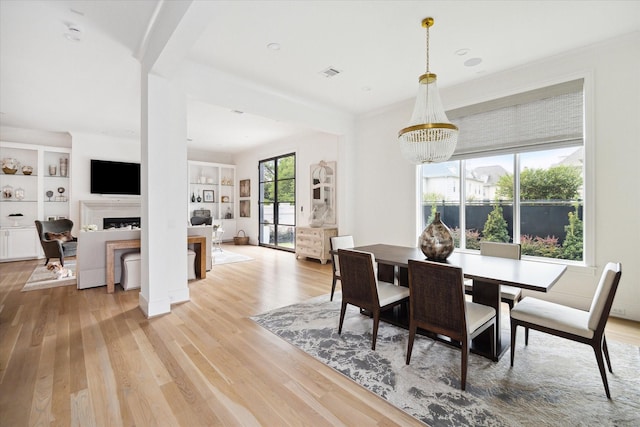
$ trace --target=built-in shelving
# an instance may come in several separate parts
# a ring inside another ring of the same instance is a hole
[[[36,236],[34,221],[55,218],[68,218],[69,208],[71,166],[69,161],[71,149],[67,148],[0,141],[0,161],[13,158],[17,163],[17,169],[15,173],[0,172],[0,227],[3,239],[0,250],[0,260],[32,258],[40,256],[39,240],[35,248],[31,241],[24,245],[25,237],[31,235]],[[51,200],[47,195],[48,190],[52,192]]]
[[[222,226],[225,232],[224,239],[229,240],[236,234],[236,223],[237,211],[235,165],[231,165],[196,161],[188,161],[189,191],[188,196],[188,219],[194,216],[199,216],[199,211],[209,211],[214,223]]]

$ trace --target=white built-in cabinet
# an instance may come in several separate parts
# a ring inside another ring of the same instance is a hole
[[[188,219],[194,216],[200,216],[202,211],[209,211],[213,219],[213,223],[221,226],[224,231],[223,240],[231,240],[236,234],[236,222],[238,206],[236,192],[236,165],[231,165],[197,161],[188,161]]]
[[[36,219],[45,220],[55,218],[69,218],[69,209],[71,165],[69,161],[71,149],[63,147],[57,147],[0,141],[0,159],[4,164],[6,159],[14,159],[18,169],[14,174],[4,170],[0,173],[0,243],[0,261],[43,257],[34,223]]]

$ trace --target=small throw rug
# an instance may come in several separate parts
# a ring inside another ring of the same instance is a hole
[[[231,252],[225,250],[221,251],[217,250],[212,253],[213,264],[217,265],[240,262],[253,260],[253,258],[244,255]]]
[[[43,265],[38,265],[33,272],[25,285],[22,289],[23,292],[27,291],[50,288],[73,285],[77,285],[76,270],[76,264],[72,261],[67,261],[65,264],[65,268],[69,269],[74,276],[61,278],[57,278],[56,273],[48,269]]]
[[[346,376],[429,426],[640,426],[640,348],[608,340],[613,373],[607,373],[613,400],[606,397],[593,350],[588,346],[534,331],[530,332],[529,345],[524,347],[524,330],[519,327],[514,365],[511,369],[508,351],[497,363],[475,354],[469,354],[466,391],[460,391],[460,350],[420,335],[415,339],[410,366],[405,364],[408,331],[381,321],[375,351],[371,350],[372,319],[359,313],[357,308],[349,305],[341,336],[337,332],[340,309],[340,294],[330,303],[328,295],[251,317],[258,324]],[[508,316],[503,323],[509,329]]]

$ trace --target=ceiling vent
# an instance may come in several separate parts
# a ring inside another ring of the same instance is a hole
[[[339,74],[341,71],[338,70],[332,67],[330,67],[320,72],[320,74],[327,78],[333,77]]]

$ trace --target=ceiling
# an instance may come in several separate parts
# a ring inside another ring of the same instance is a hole
[[[431,71],[437,73],[439,86],[444,87],[600,42],[614,37],[640,31],[640,1],[511,1],[212,1],[207,26],[187,52],[182,52],[184,59],[234,76],[238,81],[263,88],[297,102],[318,105],[355,116],[415,97],[418,76],[425,71],[425,32],[419,22],[428,15],[436,19],[431,31],[430,53]],[[137,139],[140,129],[140,66],[135,56],[141,51],[149,23],[153,22],[158,1],[4,1],[0,1],[0,126],[59,132],[86,132]],[[310,131],[307,126],[256,115],[248,105],[210,105],[189,93],[188,126],[189,147],[233,154],[263,143]],[[322,72],[330,67],[340,73],[328,78]],[[75,34],[80,41],[71,41],[64,35]],[[278,43],[279,51],[269,48],[270,43]],[[480,63],[473,66],[464,65],[468,61]]]

